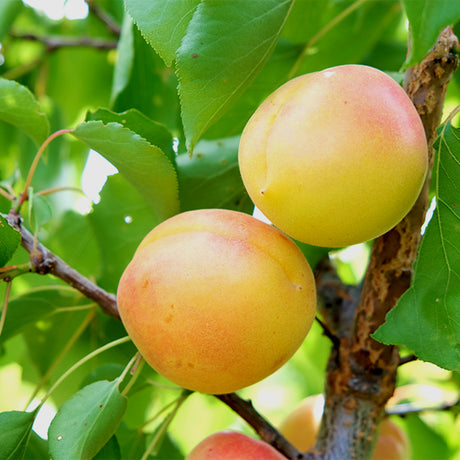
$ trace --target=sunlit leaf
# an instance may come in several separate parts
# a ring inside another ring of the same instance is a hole
[[[229,2],[200,2],[188,26],[186,34],[178,51],[177,72],[179,79],[179,90],[181,98],[182,118],[187,141],[187,148],[191,151],[206,129],[216,122],[251,83],[262,68],[273,51],[292,5],[292,0],[236,0]]]
[[[91,148],[97,151],[117,167],[119,171],[144,197],[161,220],[168,218],[178,212],[179,207],[177,177],[173,166],[165,153],[158,147],[152,144],[135,132],[119,123],[111,122],[105,124],[101,121],[89,121],[79,124],[72,133]]]
[[[127,399],[120,394],[118,387],[120,381],[116,380],[112,382],[106,381],[99,381],[85,387],[76,393],[60,407],[48,430],[48,435],[50,454],[54,460],[84,460],[93,458],[109,440],[115,432],[126,409]]]
[[[175,59],[177,50],[185,33],[186,29],[195,9],[201,0],[183,0],[179,1],[171,0],[160,0],[148,2],[141,0],[125,0],[126,6],[129,13],[133,18],[145,38],[164,60],[167,66]]]
[[[457,0],[416,0],[403,0],[403,4],[409,21],[411,36],[411,44],[406,61],[406,66],[412,65],[420,61],[434,44],[439,34],[446,26],[455,24],[460,18],[460,2]]]
[[[437,207],[422,240],[411,287],[401,298],[397,305],[386,317],[386,322],[374,333],[374,338],[384,343],[403,345],[412,350],[422,360],[432,362],[445,369],[460,370],[460,311],[459,307],[460,295],[460,129],[447,124],[440,133],[437,143],[437,153],[433,172],[436,192]]]
[[[49,123],[45,114],[41,112],[38,102],[33,94],[25,87],[16,82],[0,78],[0,119],[17,127],[27,134],[38,145],[42,143],[48,135],[49,131]]]
[[[167,156],[170,161],[174,161],[175,153],[172,146],[173,142],[172,136],[169,130],[162,124],[150,119],[136,109],[131,109],[120,113],[116,113],[106,109],[99,109],[94,112],[88,112],[86,121],[99,120],[106,124],[110,122],[115,122],[119,123],[125,127],[138,134],[153,145],[160,148]]]

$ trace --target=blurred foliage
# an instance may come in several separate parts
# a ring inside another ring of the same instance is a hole
[[[73,131],[54,140],[40,161],[33,177],[30,213],[23,212],[24,224],[49,248],[76,269],[110,292],[116,292],[119,277],[143,236],[165,218],[179,211],[213,206],[253,213],[253,206],[243,186],[237,164],[238,137],[250,116],[269,93],[293,76],[340,64],[359,63],[378,67],[400,80],[404,64],[417,62],[429,48],[442,27],[451,23],[460,34],[458,1],[364,0],[305,0],[221,2],[220,9],[200,0],[183,1],[177,10],[171,9],[172,2],[140,0],[86,0],[90,11],[82,19],[53,19],[18,0],[1,0],[0,5],[0,183],[0,212],[7,213],[12,205],[6,197],[22,194],[38,146],[49,134],[65,128]],[[21,412],[39,401],[68,368],[98,348],[127,335],[120,322],[103,314],[89,300],[51,276],[27,274],[14,278],[0,344],[0,394],[9,396],[0,399],[0,447],[12,424],[25,436],[30,430],[30,417]],[[110,388],[120,425],[105,420],[95,449],[106,443],[94,459],[130,459],[142,456],[168,412],[160,412],[181,394],[146,365],[123,406],[115,383],[136,351],[131,343],[123,343],[88,360],[56,388],[39,413],[28,443],[21,444],[26,459],[48,459],[47,428],[57,409],[79,393],[90,407],[97,388]],[[304,397],[323,391],[330,343],[317,323],[291,361],[267,379],[240,392],[276,426]],[[254,435],[242,420],[213,396],[193,394],[181,406],[157,455],[148,458],[179,460],[205,436],[230,427]],[[413,460],[460,460],[460,419],[457,411],[427,411],[398,420],[411,437]],[[405,396],[398,401],[418,407],[437,407],[458,397],[460,385],[459,364],[449,360],[449,370],[419,361],[400,367],[398,384]],[[442,268],[452,276],[458,276],[456,255],[460,246],[457,202],[450,200],[449,236],[430,245],[419,265],[427,266],[419,278],[430,297],[430,275],[438,274],[441,243],[449,241],[449,257],[441,260]],[[360,284],[369,255],[369,243],[329,254],[344,282]],[[10,227],[0,234],[0,259],[3,264],[21,266],[29,260]],[[100,171],[85,169],[90,147],[96,149],[120,171],[106,178]],[[458,350],[458,307],[446,312],[435,312],[428,320],[428,331],[439,318],[457,317],[448,323],[450,345]],[[460,71],[448,87],[444,116],[460,103]],[[313,268],[329,251],[298,243]],[[436,359],[444,355],[440,325],[436,326],[437,342],[425,342]],[[453,150],[447,176],[458,166],[458,150]],[[413,34],[411,52],[407,55],[408,21]],[[448,196],[458,196],[458,181],[449,185]],[[459,290],[452,284],[452,304],[458,306]],[[43,197],[40,193],[56,187],[67,189]],[[83,174],[90,177],[90,186],[81,192]],[[423,342],[429,332],[410,329]],[[0,304],[6,296],[6,283],[0,283]],[[413,320],[414,312],[406,309],[405,323]],[[182,20],[171,37],[169,24],[175,25]],[[404,334],[396,328],[396,342]],[[427,13],[421,23],[419,8]],[[264,47],[254,50],[264,38]],[[191,156],[186,146],[195,146]],[[407,355],[414,350],[402,347]],[[106,182],[101,191],[96,184]],[[8,225],[2,216],[0,226]]]

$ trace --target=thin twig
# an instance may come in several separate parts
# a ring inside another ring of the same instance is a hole
[[[412,354],[404,357],[400,357],[399,366],[406,364],[410,362],[412,362],[418,359],[418,358],[416,355]]]
[[[450,411],[455,408],[460,411],[460,400],[457,400],[453,402],[447,402],[437,406],[433,406],[418,407],[411,404],[400,404],[390,408],[386,409],[386,415],[395,415],[401,417],[405,417],[409,415],[415,415],[420,414],[426,412],[433,412]]]
[[[110,32],[115,35],[119,36],[121,31],[120,26],[114,21],[110,15],[109,15],[103,10],[92,0],[85,0],[91,13],[101,21],[102,21]]]
[[[116,49],[117,45],[117,41],[102,39],[103,38],[83,37],[72,37],[62,36],[54,37],[40,36],[30,33],[18,33],[11,31],[9,35],[15,39],[19,39],[39,42],[45,45],[48,52],[52,52],[63,47],[89,47],[102,50],[107,50]]]

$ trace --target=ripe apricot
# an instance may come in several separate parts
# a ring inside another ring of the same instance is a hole
[[[238,432],[230,431],[223,431],[214,434],[206,438],[197,445],[189,454],[185,460],[287,460],[284,456],[267,443],[257,440]]]
[[[280,229],[300,241],[318,246],[339,247],[366,241],[381,235],[397,224],[410,210],[421,190],[427,172],[427,143],[420,117],[406,93],[391,77],[374,68],[361,65],[343,65],[300,76],[284,84],[268,97],[255,112],[243,130],[239,148],[239,165],[244,184],[255,205]]]
[[[316,309],[316,294],[312,271],[302,253],[293,241],[277,229],[244,213],[219,209],[209,209],[185,212],[171,218],[157,226],[144,238],[122,276],[118,288],[118,305],[121,318],[126,330],[145,359],[156,371],[173,382],[187,389],[216,394],[232,392],[262,380],[283,365],[301,345],[313,321]]]
[[[312,448],[316,442],[320,425],[324,404],[324,399],[323,395],[313,395],[304,399],[283,421],[280,426],[280,431],[296,448],[302,452],[306,452]],[[372,458],[372,460],[409,460],[411,451],[409,440],[406,434],[398,425],[388,418],[385,418],[381,423]]]

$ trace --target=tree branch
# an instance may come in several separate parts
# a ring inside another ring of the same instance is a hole
[[[11,31],[9,34],[12,38],[39,42],[45,45],[47,51],[52,52],[63,47],[90,47],[102,50],[107,50],[116,49],[117,45],[117,41],[88,37],[66,37],[62,36],[56,37],[52,37],[38,36],[34,34],[22,34]]]
[[[103,22],[109,31],[114,35],[119,36],[121,31],[119,26],[112,18],[112,17],[103,10],[92,0],[85,0],[91,13],[93,13],[99,20]]]
[[[404,219],[392,230],[375,240],[363,285],[360,300],[356,307],[351,337],[345,333],[341,338],[341,346],[332,353],[328,365],[325,410],[317,443],[308,458],[321,459],[354,458],[370,458],[377,426],[384,413],[384,406],[394,390],[397,366],[400,362],[397,347],[384,345],[372,339],[371,334],[383,323],[388,312],[410,285],[413,266],[420,240],[420,229],[423,224],[427,207],[430,178],[429,173],[424,186],[415,206]],[[444,98],[448,83],[457,67],[458,60],[453,50],[459,45],[457,39],[449,27],[441,34],[434,48],[421,63],[410,69],[406,74],[405,88],[421,116],[430,150],[430,166],[433,162],[432,144],[436,136],[436,129],[440,124]],[[343,430],[344,424],[349,429]]]
[[[11,211],[8,215],[4,215],[10,225],[17,229],[21,234],[21,244],[29,253],[33,271],[39,274],[52,274],[64,281],[90,299],[97,303],[105,313],[117,319],[120,319],[117,307],[116,296],[107,292],[71,267],[42,244],[36,240],[30,232],[22,225],[20,216],[15,211]]]

